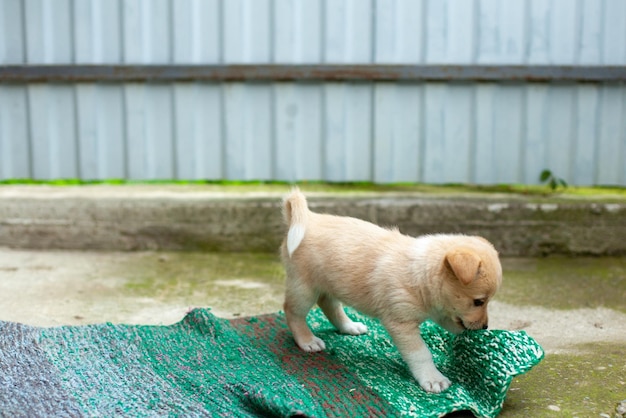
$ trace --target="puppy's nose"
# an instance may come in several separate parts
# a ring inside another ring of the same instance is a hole
[[[482,328],[484,330],[488,329],[488,324],[484,324]]]

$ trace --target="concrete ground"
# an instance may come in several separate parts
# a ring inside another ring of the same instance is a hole
[[[191,307],[211,307],[216,315],[228,318],[274,312],[281,309],[284,275],[276,253],[145,252],[98,252],[0,249],[0,320],[47,326],[108,322],[139,324],[168,324],[178,321]],[[547,358],[528,374],[513,381],[501,417],[581,416],[613,416],[617,404],[626,398],[626,259],[622,257],[583,258],[503,258],[504,285],[491,306],[490,325],[494,328],[526,331],[544,347]]]
[[[284,275],[276,254],[284,229],[280,215],[280,198],[289,187],[282,185],[250,185],[225,187],[217,185],[98,185],[77,187],[2,185],[0,189],[0,320],[43,326],[75,325],[106,322],[137,324],[168,324],[178,321],[192,307],[211,307],[215,315],[227,318],[273,312],[281,309]],[[626,191],[622,189],[573,189],[557,194],[526,187],[485,189],[472,187],[304,185],[311,207],[318,211],[355,216],[384,225],[395,225],[410,235],[439,232],[477,233],[491,240],[503,256],[504,285],[491,305],[490,326],[495,328],[526,331],[544,347],[547,357],[529,373],[513,381],[501,417],[569,417],[614,417],[617,404],[626,399]]]

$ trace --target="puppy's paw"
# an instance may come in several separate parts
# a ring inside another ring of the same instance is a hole
[[[323,340],[319,338],[314,336],[313,339],[305,342],[297,342],[297,344],[303,351],[308,352],[317,352],[321,351],[325,349],[325,344]]]
[[[360,335],[364,334],[368,332],[368,329],[366,325],[360,322],[349,322],[351,323],[343,324],[340,330],[341,333],[351,335]]]
[[[433,393],[439,393],[449,388],[451,384],[450,380],[440,373],[437,369],[433,369],[419,377],[418,381],[420,385],[425,391]]]

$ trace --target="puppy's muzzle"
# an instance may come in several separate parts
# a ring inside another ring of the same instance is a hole
[[[468,327],[465,323],[462,319],[463,318],[457,318],[456,323],[465,330],[480,330],[478,329],[487,330],[488,328],[488,324],[487,322],[483,323],[479,323],[473,322],[475,323],[470,323]]]

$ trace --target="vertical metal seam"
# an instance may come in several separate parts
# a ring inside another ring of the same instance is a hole
[[[600,22],[600,26],[601,30],[600,35],[600,41],[598,46],[600,55],[599,60],[601,64],[606,64],[605,55],[606,33],[607,28],[606,21],[606,8],[607,10],[606,0],[599,0],[601,5]]]
[[[92,63],[101,62],[105,62],[105,52],[103,46],[102,34],[103,30],[102,28],[104,22],[101,21],[101,17],[103,14],[99,3],[94,3],[90,11],[90,18],[92,22],[91,29],[92,38],[90,47],[93,51],[91,61]],[[96,33],[96,28],[100,30]]]
[[[42,55],[39,61],[45,64],[54,64],[54,50],[55,52],[54,43],[54,31],[50,29],[52,17],[49,17],[50,13],[46,13],[50,10],[46,7],[50,3],[44,2],[41,9],[42,14],[41,18],[42,36],[43,37],[42,42],[43,48]],[[49,63],[47,57],[48,52],[52,55]],[[49,43],[51,39],[52,43],[50,45]]]
[[[253,62],[252,57],[251,39],[253,30],[251,28],[253,20],[251,14],[252,3],[241,2],[242,6],[239,11],[239,16],[241,19],[241,26],[238,28],[240,32],[242,41],[241,45],[241,49],[242,53],[238,61],[245,63],[249,63]]]
[[[168,26],[167,31],[168,29],[168,61],[171,65],[175,63],[175,32],[174,34],[175,29],[174,14],[175,13],[174,9],[173,0],[168,0],[168,23],[167,21]]]
[[[155,86],[155,83],[140,83],[137,90],[138,96],[138,100],[141,104],[142,108],[142,112],[140,114],[140,132],[141,136],[139,140],[141,154],[140,157],[142,164],[141,177],[144,179],[150,179],[152,165],[151,164],[151,157],[152,159],[150,144],[148,137],[148,130],[146,122],[146,119],[154,117],[151,106],[147,106],[146,99],[146,88],[149,86]]]
[[[112,142],[104,139],[102,134],[101,136],[102,118],[101,112],[96,110],[94,115],[95,133],[95,146],[97,155],[98,167],[97,175],[99,179],[105,178],[107,174],[112,172],[108,166],[108,151],[107,147],[113,147]],[[94,96],[96,102],[103,91],[99,88],[98,84],[94,83],[92,85],[93,96]]]
[[[228,140],[227,136],[226,121],[226,103],[225,94],[224,90],[228,87],[223,83],[221,83],[217,85],[218,87],[219,101],[220,113],[220,117],[219,121],[220,125],[220,159],[221,157],[220,170],[222,179],[228,180],[228,171],[227,148],[226,150]]]
[[[419,130],[419,141],[418,148],[419,152],[418,161],[418,182],[423,182],[425,174],[425,163],[426,141],[426,115],[425,106],[426,84],[422,82],[420,87],[419,108],[419,114],[418,116],[420,121]]]
[[[377,0],[371,0],[370,15],[370,22],[371,26],[370,35],[370,63],[376,63],[376,54],[377,52],[376,47],[377,41],[376,43],[377,25],[376,26],[377,19],[376,10]]]
[[[176,82],[171,82],[168,89],[169,95],[171,124],[170,131],[171,168],[172,176],[176,179],[180,179],[179,164],[178,165],[179,152],[176,132],[178,124],[177,117],[176,86]],[[175,28],[174,15],[175,11],[174,6],[174,0],[168,0],[168,43],[169,64],[175,64]],[[193,49],[191,53],[192,58],[189,60],[193,61]],[[188,7],[192,7],[191,3]]]
[[[72,90],[72,99],[73,103],[72,110],[74,118],[73,128],[75,148],[75,156],[76,172],[79,178],[83,179],[83,172],[81,162],[81,145],[80,136],[79,121],[80,113],[79,115],[78,96],[78,83],[73,85],[69,85]]]
[[[370,108],[369,112],[370,122],[370,129],[369,148],[370,152],[369,159],[369,181],[373,181],[376,177],[375,166],[375,125],[376,103],[375,102],[375,83],[369,83]],[[371,54],[369,62],[371,64],[375,62],[376,55],[376,33],[377,29],[376,22],[376,0],[370,0],[370,22],[371,26],[370,31],[370,54]]]
[[[170,144],[171,154],[172,174],[175,179],[181,179],[179,169],[178,158],[179,156],[178,141],[176,141],[177,136],[176,133],[178,124],[177,115],[176,87],[176,83],[171,83],[169,86],[169,99],[171,107],[170,112],[170,116],[172,121],[170,130],[171,138],[171,146]]]
[[[375,95],[376,83],[368,83],[369,87],[370,107],[369,111],[370,125],[370,129],[369,148],[370,152],[369,159],[369,181],[374,181],[376,177],[376,169],[375,148],[376,144],[375,140],[376,134],[376,123],[375,118],[377,110],[376,108]]]
[[[570,119],[570,127],[572,130],[570,142],[571,144],[571,149],[569,150],[570,156],[567,169],[567,181],[571,183],[577,183],[572,181],[574,178],[576,170],[575,169],[578,157],[577,153],[579,148],[578,145],[579,135],[577,123],[579,111],[579,101],[578,103],[580,84],[574,84],[573,95]]]
[[[118,17],[120,24],[120,33],[119,42],[120,58],[123,63],[127,63],[127,56],[125,48],[126,30],[126,14],[124,11],[123,0],[118,0]]]
[[[269,28],[268,33],[269,57],[269,62],[274,63],[276,62],[276,53],[275,22],[275,0],[268,0],[269,4],[268,11],[269,16],[268,17],[268,24]]]
[[[193,135],[189,142],[193,145],[193,156],[192,163],[193,165],[190,176],[195,180],[203,178],[203,170],[206,170],[206,163],[202,164],[197,161],[202,159],[206,153],[206,148],[200,139],[200,133],[203,129],[198,127],[198,121],[202,116],[200,111],[202,108],[201,103],[203,98],[201,85],[196,81],[186,83],[189,87],[189,92],[193,109],[192,113]],[[185,153],[181,151],[180,144],[178,138],[178,127],[180,123],[179,114],[179,101],[176,99],[180,97],[180,89],[174,91],[175,95],[175,102],[176,128],[174,131],[174,142],[177,147],[177,171],[181,171],[180,163],[181,155]],[[181,83],[179,87],[183,86]]]
[[[626,42],[622,42],[622,48],[624,48],[622,52],[624,53],[624,58],[626,61]],[[623,62],[622,64],[624,64]]]
[[[422,33],[421,40],[422,45],[421,46],[421,57],[419,58],[421,63],[424,64],[426,63],[427,53],[427,37],[428,33],[427,24],[428,0],[424,0],[421,4],[421,29]]]
[[[490,84],[492,90],[489,98],[491,111],[490,114],[489,127],[491,135],[490,150],[490,154],[491,158],[497,158],[497,144],[498,139],[496,136],[498,131],[496,126],[497,124],[495,116],[495,108],[502,100],[502,85],[496,83]],[[495,161],[490,161],[489,163],[491,167],[490,175],[497,183],[501,183],[500,178],[500,168],[495,163]]]
[[[601,118],[598,118],[598,122],[596,125],[597,134],[596,138],[596,142],[595,165],[595,170],[594,183],[599,184],[601,183],[601,174],[600,170],[601,166],[601,161],[599,160],[602,155],[600,151],[602,147],[603,143],[602,139],[602,122]],[[603,84],[599,90],[599,93],[597,111],[598,115],[602,115],[603,111],[605,107],[605,100],[606,92],[609,87],[607,84]]]
[[[307,169],[298,169],[302,164],[303,146],[303,124],[304,106],[300,96],[304,94],[305,87],[301,84],[295,81],[292,86],[292,95],[291,100],[296,106],[298,110],[298,114],[294,118],[294,145],[292,149],[292,154],[294,162],[294,168],[291,172],[291,177],[288,181],[296,183],[301,178],[306,180],[307,173]],[[312,85],[307,86],[312,88]],[[317,139],[313,139],[314,142]]]
[[[73,127],[75,155],[74,157],[76,166],[75,170],[79,178],[83,178],[83,174],[81,164],[81,150],[78,125],[79,125],[78,93],[78,84],[73,84],[75,85],[68,84],[72,92],[72,100],[73,102],[72,111],[74,118]],[[74,0],[69,0],[69,31],[71,39],[69,44],[70,50],[70,60],[72,63],[76,63],[76,44],[77,40],[76,33],[76,16],[75,9],[76,5]]]
[[[194,160],[194,178],[207,180],[209,169],[205,157],[209,148],[207,137],[202,137],[202,131],[194,133],[193,146],[199,153],[198,158],[203,161],[200,163]],[[194,127],[198,128],[198,119],[201,119],[205,117],[203,113],[207,110],[203,107],[207,100],[208,92],[209,94],[208,84],[203,85],[196,81],[191,85],[194,93],[194,106],[196,106],[194,114]],[[217,91],[218,97],[217,103],[219,104],[219,91]],[[219,130],[219,122],[217,126]]]
[[[276,134],[276,122],[275,120],[278,109],[277,110],[276,97],[276,84],[270,83],[266,85],[269,87],[269,94],[270,104],[269,109],[270,113],[269,117],[270,143],[270,162],[269,160],[270,168],[269,172],[271,178],[268,180],[276,179],[276,175],[277,171],[276,169],[277,155],[278,150]]]
[[[30,100],[29,85],[25,83],[24,88],[25,117],[26,129],[26,142],[27,149],[28,167],[27,171],[30,178],[34,178],[34,164],[32,131],[31,120],[32,120],[31,113],[31,105]],[[20,18],[22,25],[21,30],[23,42],[22,45],[22,61],[24,64],[28,63],[28,39],[27,22],[25,1],[19,2],[21,15]]]
[[[344,16],[344,23],[342,27],[343,31],[342,33],[343,37],[343,53],[342,62],[346,62],[355,61],[356,53],[356,49],[354,43],[354,38],[352,35],[354,31],[354,9],[353,4],[351,0],[344,0],[346,12]]]
[[[60,165],[59,160],[60,156],[59,149],[59,126],[57,118],[53,117],[52,112],[59,108],[53,102],[53,90],[60,88],[59,84],[49,84],[45,86],[45,101],[46,105],[45,116],[45,122],[48,136],[47,137],[48,150],[47,161],[49,170],[47,175],[58,176],[58,173]]]
[[[148,2],[142,2],[138,4],[139,16],[139,32],[140,40],[139,62],[146,64],[152,63],[152,52],[150,49],[152,42],[149,31],[151,28],[152,16],[152,3]]]
[[[224,30],[225,14],[223,2],[225,0],[217,0],[218,9],[217,12],[218,16],[219,16],[217,28],[217,34],[218,50],[217,59],[219,64],[224,64],[224,52],[225,46],[224,48],[225,37]]]
[[[142,172],[143,179],[151,179],[152,174],[156,168],[156,164],[154,164],[154,153],[151,146],[151,140],[148,134],[147,119],[152,120],[154,117],[153,106],[147,106],[146,93],[148,86],[155,87],[159,84],[146,82],[139,85],[141,104],[143,109],[140,120],[141,126],[141,139],[140,137],[143,163]],[[148,50],[145,48],[144,52]]]
[[[277,151],[278,153],[278,140],[276,137],[276,116],[278,111],[276,101],[276,82],[269,83],[270,93],[270,104],[269,109],[270,113],[269,117],[270,143],[270,167],[269,171],[270,175],[270,180],[275,179],[277,171],[276,167],[276,163],[278,160]],[[276,9],[275,0],[269,0],[269,14],[268,18],[269,24],[268,38],[269,50],[269,62],[276,63],[276,16],[275,17]]]
[[[70,62],[76,63],[76,41],[77,43],[76,31],[75,24],[76,26],[75,11],[75,4],[74,0],[69,0],[69,11],[68,9],[69,17],[69,33],[71,38],[69,43],[70,51]]]
[[[128,85],[122,85],[121,88],[122,112],[123,140],[124,166],[123,164],[124,176],[125,178],[130,179],[130,154],[129,150],[130,144],[129,145],[128,120],[128,102],[127,104]]]
[[[326,0],[320,0],[320,60],[322,63],[326,63],[326,49],[327,51],[326,44],[326,36],[325,38],[327,22],[326,21]]]
[[[521,110],[520,121],[521,119],[520,128],[520,142],[519,146],[520,164],[518,171],[518,178],[521,183],[526,183],[528,178],[527,167],[527,156],[525,150],[527,149],[528,137],[527,121],[528,117],[528,83],[524,83],[519,85],[521,89]]]
[[[28,63],[28,37],[26,11],[25,1],[19,1],[20,9],[20,20],[22,25],[21,29],[22,41],[23,39],[22,46],[22,63]]]
[[[5,164],[5,159],[2,157],[9,154],[8,148],[10,147],[8,140],[5,140],[6,136],[4,134],[2,127],[3,120],[2,117],[4,106],[0,102],[0,180],[7,178],[15,171],[14,165],[12,163],[8,168]],[[3,92],[4,92],[6,86],[0,84],[0,97],[4,96]],[[1,12],[0,10],[0,21],[3,21]],[[7,144],[5,153],[5,146],[2,144]],[[6,171],[6,175],[4,174]]]
[[[30,178],[35,178],[34,165],[34,146],[33,142],[32,121],[32,116],[31,95],[29,85],[25,85],[24,90],[26,110],[26,121],[28,149],[28,165],[29,163],[28,172]]]
[[[481,31],[480,28],[480,0],[473,0],[473,29],[472,27],[473,40],[471,58],[471,63],[476,64],[479,58],[479,43]]]
[[[597,171],[598,163],[597,159],[599,154],[598,149],[600,129],[600,113],[602,93],[602,84],[595,85],[596,91],[596,98],[597,102],[594,108],[593,145],[592,149],[591,162],[592,165],[591,170],[592,184],[597,184]]]
[[[477,157],[476,152],[477,154],[477,105],[478,101],[477,96],[477,90],[479,85],[475,85],[471,87],[470,95],[471,93],[470,120],[470,134],[468,171],[467,175],[470,183],[474,183],[476,178]]]
[[[320,176],[323,181],[328,181],[328,173],[326,159],[327,146],[326,142],[328,137],[326,132],[327,122],[327,87],[328,83],[320,83],[319,85],[321,90],[320,111],[320,132],[321,136],[320,141]],[[320,0],[320,61],[325,64],[327,59],[326,36],[325,38],[327,24],[326,19],[326,2],[330,0]]]
[[[345,81],[340,84],[342,90],[341,105],[341,111],[343,118],[342,130],[346,139],[351,137],[354,138],[354,132],[350,132],[351,128],[346,122],[347,116],[352,109],[352,108],[348,103],[348,97],[355,93],[357,89],[357,84],[354,82]],[[350,181],[354,181],[347,176],[351,174],[355,167],[354,160],[351,156],[348,140],[344,140],[342,149],[343,165],[341,168],[343,169],[342,176]]]
[[[620,130],[621,134],[621,141],[618,141],[621,145],[619,152],[619,157],[618,161],[622,161],[626,160],[626,105],[623,104],[626,103],[626,89],[622,89],[622,115],[621,119],[622,125]],[[622,184],[626,183],[626,169],[623,164],[621,172],[622,173],[618,173],[617,182],[622,182]]]
[[[531,44],[531,29],[530,8],[531,10],[530,1],[532,0],[524,0],[523,9],[523,52],[522,65],[528,65],[529,61]],[[526,94],[527,93],[526,89],[527,85],[525,87]]]
[[[326,132],[327,120],[327,84],[320,84],[321,90],[321,99],[320,103],[321,109],[320,113],[321,115],[320,119],[321,125],[321,138],[320,145],[321,149],[320,152],[321,156],[320,161],[320,173],[322,180],[328,181],[327,174],[327,166],[326,159],[327,145],[326,145],[328,136]]]
[[[582,35],[583,21],[584,17],[584,13],[582,13],[582,0],[577,0],[574,4],[575,10],[574,29],[574,50],[573,65],[580,65],[581,57]]]
[[[548,167],[548,154],[550,150],[550,144],[545,141],[550,141],[550,137],[547,135],[548,127],[547,120],[548,116],[546,111],[549,107],[550,104],[551,90],[553,90],[553,84],[547,84],[545,91],[546,93],[542,101],[544,111],[541,115],[540,121],[541,125],[541,136],[544,140],[544,148],[542,154],[542,166],[541,170],[546,169],[551,169],[551,167]],[[536,177],[536,181],[540,178]]]

